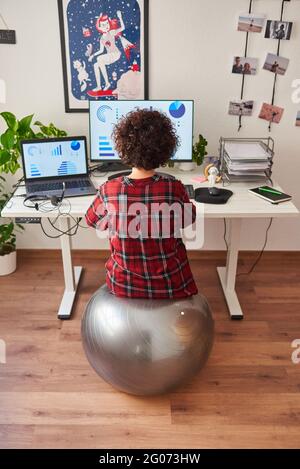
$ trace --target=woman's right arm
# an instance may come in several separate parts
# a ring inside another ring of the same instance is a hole
[[[104,231],[108,228],[108,222],[107,218],[108,214],[102,196],[101,191],[101,187],[100,187],[96,196],[93,202],[87,211],[85,217],[86,222],[88,226]]]

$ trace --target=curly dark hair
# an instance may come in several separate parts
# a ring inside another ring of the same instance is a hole
[[[139,109],[131,112],[122,118],[115,127],[113,133],[113,138],[116,149],[123,163],[130,167],[142,168],[146,170],[156,169],[160,166],[164,166],[172,157],[178,148],[179,140],[174,125],[167,115],[155,110]]]

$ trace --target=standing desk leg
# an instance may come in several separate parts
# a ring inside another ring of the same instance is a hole
[[[237,320],[243,319],[243,314],[235,289],[236,278],[238,258],[239,250],[242,219],[229,219],[230,226],[229,229],[229,250],[228,250],[226,267],[218,267],[217,269],[224,294],[231,318]]]
[[[72,261],[71,248],[71,237],[67,235],[62,235],[60,239],[61,240],[61,244],[63,267],[64,273],[65,289],[58,313],[58,318],[63,320],[64,319],[71,319],[72,309],[77,289],[82,271],[82,267],[73,267]],[[60,222],[60,230],[67,232],[70,228],[70,219],[67,217],[61,217]]]

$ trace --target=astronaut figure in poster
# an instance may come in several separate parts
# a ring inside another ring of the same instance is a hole
[[[138,0],[70,0],[67,10],[67,15],[69,39],[69,53],[71,69],[72,91],[74,98],[87,101],[90,97],[105,99],[138,99],[142,98],[141,49],[141,12]]]

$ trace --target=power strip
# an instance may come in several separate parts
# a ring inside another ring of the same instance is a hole
[[[39,217],[17,217],[15,220],[17,224],[40,224],[41,222],[41,218]]]

